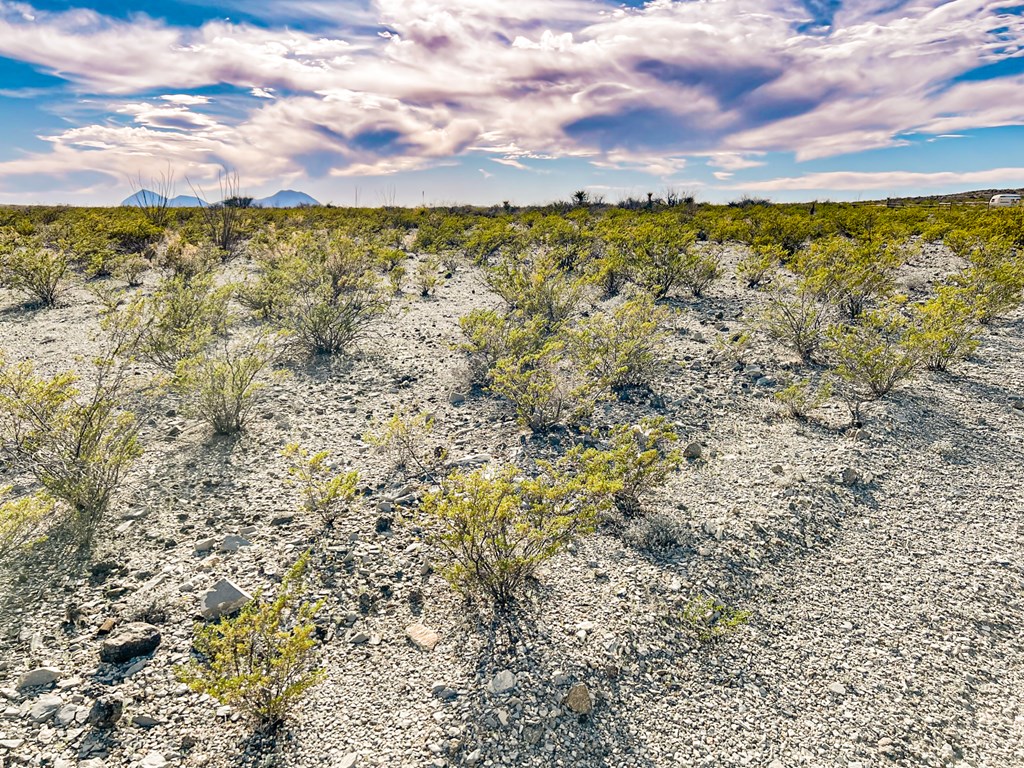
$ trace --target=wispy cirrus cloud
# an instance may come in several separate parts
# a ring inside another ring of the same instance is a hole
[[[526,160],[576,158],[601,169],[672,178],[698,159],[722,182],[765,162],[766,153],[792,153],[801,161],[902,144],[909,133],[945,135],[981,127],[1024,124],[1021,74],[963,83],[964,74],[1022,53],[1024,17],[1008,11],[1004,0],[937,0],[810,3],[796,0],[716,0],[710,3],[655,0],[637,9],[581,0],[378,0],[358,12],[325,2],[279,4],[270,26],[213,21],[198,27],[173,26],[141,15],[116,20],[87,9],[53,13],[0,0],[0,55],[33,65],[64,80],[80,94],[98,98],[91,118],[45,136],[49,148],[0,163],[0,179],[27,174],[64,174],[90,169],[118,178],[174,166],[199,177],[227,163],[252,181],[403,173],[482,151],[509,168],[527,169]],[[324,22],[316,32],[286,27],[288,12]],[[857,185],[862,177],[848,175],[830,177]],[[227,88],[230,95],[188,92]]]
[[[842,171],[816,173],[795,177],[784,177],[735,185],[734,189],[765,192],[799,190],[891,190],[910,187],[933,188],[972,185],[995,185],[1008,184],[1019,185],[1024,183],[1024,167],[1005,167],[980,171],[958,172],[931,172],[894,171],[866,172]]]

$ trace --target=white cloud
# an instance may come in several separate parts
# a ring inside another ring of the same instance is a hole
[[[917,0],[912,4],[878,0],[845,4],[826,32],[807,34],[796,31],[809,15],[799,0],[716,0],[712,2],[650,2],[638,9],[581,0],[376,0],[371,15],[383,25],[372,33],[327,27],[317,33],[215,21],[196,29],[174,27],[140,15],[123,22],[85,9],[54,13],[0,0],[0,54],[56,73],[84,93],[118,99],[110,109],[45,138],[53,149],[0,164],[0,175],[71,172],[85,168],[119,176],[135,174],[140,158],[192,169],[215,169],[227,162],[249,179],[300,177],[313,171],[338,176],[393,173],[435,165],[472,150],[493,154],[491,161],[526,170],[525,159],[580,158],[606,169],[635,171],[669,179],[685,169],[688,157],[702,157],[718,179],[761,165],[766,152],[792,152],[805,159],[902,144],[910,131],[946,137],[976,127],[1024,124],[1021,76],[955,84],[956,76],[1020,51],[1024,17],[1002,12],[1003,0]],[[262,100],[235,100],[182,93],[207,86],[229,86]],[[304,17],[329,18],[331,4],[315,0]],[[137,94],[167,92],[154,100]]]
[[[1008,184],[1018,187],[1024,185],[1024,167],[1006,167],[979,171],[961,172],[915,172],[903,171],[869,172],[842,171],[817,173],[796,177],[786,177],[734,185],[732,189],[761,192],[805,190],[833,190],[837,191],[886,190],[910,187],[923,189],[983,184]]]

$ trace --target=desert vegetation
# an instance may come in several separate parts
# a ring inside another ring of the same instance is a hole
[[[0,208],[0,663],[14,677],[55,667],[60,703],[38,718],[35,684],[4,695],[29,714],[12,716],[7,751],[143,765],[151,736],[172,745],[182,765],[229,765],[238,754],[302,765],[323,737],[340,764],[498,765],[598,764],[629,739],[626,709],[644,708],[648,719],[706,717],[699,690],[735,688],[759,714],[789,683],[752,664],[763,646],[812,664],[789,640],[813,644],[793,582],[822,569],[850,538],[887,526],[906,482],[923,494],[976,448],[1004,481],[1019,455],[991,458],[987,446],[1024,413],[1019,380],[1024,289],[1024,222],[1019,211],[833,204],[713,206],[653,200],[623,207],[594,203],[585,192],[569,203],[543,208],[261,210],[231,205],[193,210]],[[871,662],[831,667],[808,705],[868,690]],[[940,642],[983,645],[1004,631],[988,612],[1005,598],[980,592],[988,641],[951,627]],[[374,736],[324,736],[339,718],[348,723],[395,720]],[[89,667],[128,698],[116,706],[71,673]],[[946,736],[929,730],[899,747],[910,765]],[[885,736],[873,734],[843,758],[868,766]],[[121,740],[113,710],[123,705],[143,724]],[[887,540],[870,539],[871,562],[891,565]],[[986,746],[966,741],[949,748],[974,761]],[[853,600],[862,622],[885,600]],[[896,724],[905,710],[882,703],[879,717]],[[661,745],[649,761],[620,764],[669,765]],[[846,634],[882,631],[851,622]]]

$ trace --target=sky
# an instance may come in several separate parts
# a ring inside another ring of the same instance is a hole
[[[657,0],[619,4],[602,0],[168,0],[158,3],[107,0],[0,2],[0,203],[114,204],[154,180],[173,177],[176,194],[196,192],[217,200],[219,176],[237,173],[241,193],[259,197],[287,187],[339,205],[543,203],[568,198],[580,188],[609,202],[671,191],[718,203],[753,195],[781,201],[867,199],[1024,185],[1024,3],[1007,0]]]

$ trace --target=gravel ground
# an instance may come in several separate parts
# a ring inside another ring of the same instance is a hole
[[[273,389],[248,431],[236,440],[213,439],[204,426],[180,416],[170,398],[146,421],[146,454],[133,469],[86,561],[45,549],[33,563],[0,574],[0,765],[65,766],[525,766],[992,766],[1024,765],[1022,618],[1024,411],[1013,407],[1024,390],[1024,314],[994,325],[973,357],[948,374],[927,374],[867,411],[864,430],[845,430],[846,410],[829,405],[808,425],[781,418],[765,378],[779,378],[796,363],[785,352],[758,338],[735,367],[711,341],[741,329],[762,297],[725,277],[700,301],[677,301],[670,351],[676,364],[660,390],[667,414],[704,452],[672,478],[650,510],[671,547],[651,551],[649,522],[609,524],[545,566],[531,603],[505,626],[474,615],[430,567],[431,554],[401,520],[408,484],[360,439],[369,425],[402,407],[433,412],[439,436],[455,459],[486,454],[498,460],[556,452],[561,438],[524,435],[500,401],[475,395],[462,402],[456,319],[474,307],[499,306],[475,271],[464,266],[429,300],[406,294],[382,333],[350,359],[300,367]],[[172,668],[187,659],[202,592],[223,576],[250,590],[273,586],[291,561],[311,545],[328,622],[321,657],[327,681],[313,690],[271,757],[261,755],[239,715],[177,683]],[[93,349],[99,303],[77,290],[65,306],[49,311],[22,311],[10,295],[0,295],[0,345],[12,359],[31,357],[45,371],[61,370]],[[299,513],[280,450],[294,440],[361,471],[369,493],[357,514],[324,537]],[[752,612],[748,624],[707,645],[665,627],[674,605],[703,593]],[[105,620],[151,622],[163,636],[155,654],[119,664],[99,661],[100,627]],[[903,271],[907,288],[920,291],[954,265],[933,247]],[[99,729],[85,721],[95,699],[111,693],[124,697],[125,713],[114,729]],[[599,416],[608,424],[634,420],[653,411],[649,402],[610,404]],[[224,553],[195,552],[196,541],[242,532],[252,545]],[[43,665],[58,670],[49,687],[16,690],[19,676]],[[419,622],[441,638],[432,652],[407,641],[406,626]],[[594,711],[577,715],[565,698],[578,682],[587,685]]]

